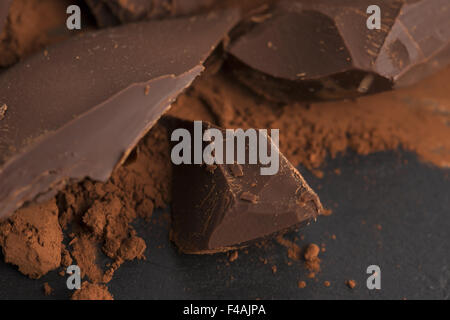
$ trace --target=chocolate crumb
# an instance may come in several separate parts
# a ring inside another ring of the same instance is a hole
[[[80,290],[76,290],[74,294],[72,295],[71,300],[114,300],[113,297],[105,285],[95,284],[93,284],[89,282],[84,282],[81,289]]]
[[[241,201],[242,200],[248,201],[254,204],[258,203],[259,197],[249,192],[243,192],[240,197]]]
[[[235,262],[233,261],[237,260],[238,256],[238,251],[235,251],[230,255],[229,260],[231,262]]]
[[[5,104],[4,104],[0,106],[0,121],[4,119],[8,108],[9,107]]]
[[[316,273],[320,271],[320,265],[321,261],[319,257],[318,256],[320,252],[320,247],[315,244],[310,244],[306,249],[304,254],[305,264],[308,270],[312,271],[312,272]]]
[[[284,238],[281,235],[276,238],[277,242],[287,248],[288,248],[288,250],[287,254],[290,259],[298,261],[301,257],[301,250],[299,246],[295,243],[291,241]]]
[[[347,279],[346,284],[350,289],[354,289],[356,286],[356,281],[354,280],[348,280]]]
[[[312,261],[318,257],[320,250],[319,246],[318,246],[315,244],[310,244],[307,248],[304,254],[304,256],[305,260],[310,261]]]
[[[49,282],[45,282],[43,286],[44,294],[47,296],[51,295],[53,291],[53,288],[47,283]]]

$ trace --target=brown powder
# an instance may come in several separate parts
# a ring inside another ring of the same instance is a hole
[[[53,290],[53,289],[49,284],[48,282],[45,282],[43,286],[44,293],[46,296],[50,296],[52,294]]]
[[[305,260],[310,261],[312,261],[318,257],[320,250],[319,246],[318,246],[315,244],[310,244],[306,249],[304,255]]]
[[[350,289],[354,289],[356,286],[356,281],[354,280],[348,280],[347,279],[346,284]]]
[[[58,222],[58,210],[54,198],[46,203],[34,205],[20,209],[10,218],[0,224],[0,244],[5,258],[5,262],[13,264],[18,266],[20,272],[32,278],[39,278],[60,265],[61,261],[61,252],[62,248],[61,244],[63,237],[60,226]]]
[[[88,234],[83,234],[79,237],[76,237],[69,243],[72,248],[72,254],[77,264],[80,268],[82,277],[87,276],[93,283],[101,282],[103,277],[103,273],[99,266],[96,263],[98,255],[98,250],[97,243],[90,238]]]
[[[5,118],[7,110],[8,110],[8,108],[6,104],[2,104],[1,106],[0,104],[0,120],[3,120]]]
[[[82,285],[81,289],[75,291],[71,298],[71,300],[113,300],[113,297],[105,285],[95,284],[90,283],[85,281]]]
[[[305,264],[308,270],[312,272],[317,273],[319,272],[321,267],[320,266],[321,261],[319,257],[318,256],[320,252],[320,247],[315,244],[312,244],[308,245],[304,253]]]
[[[71,242],[71,254],[85,275],[94,283],[109,282],[115,272],[123,262],[136,259],[145,259],[144,253],[146,248],[145,241],[137,235],[131,224],[137,217],[149,220],[154,208],[164,207],[169,200],[171,165],[169,157],[169,146],[166,132],[163,127],[156,126],[140,143],[124,165],[118,168],[107,183],[96,183],[88,181],[70,187],[60,194],[60,220],[65,229],[70,225],[77,235]],[[97,258],[101,250],[107,256],[114,260],[105,271],[97,265]]]

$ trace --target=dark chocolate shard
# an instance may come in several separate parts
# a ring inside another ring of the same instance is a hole
[[[242,173],[236,175],[236,164],[215,164],[214,171],[206,164],[186,164],[174,165],[171,239],[182,252],[192,254],[201,254],[225,251],[245,245],[254,240],[263,238],[313,220],[321,213],[323,209],[318,197],[288,160],[280,152],[279,157],[279,172],[273,175],[261,175],[261,164],[241,164],[239,169]],[[194,137],[194,122],[169,118],[170,131],[179,128],[185,128]],[[210,128],[217,128],[208,123],[203,122],[203,132]],[[191,149],[194,150],[194,142],[192,141]]]
[[[450,64],[450,2],[443,0],[425,1],[383,0],[376,3],[381,8],[381,29],[368,29],[365,24],[369,16],[366,11],[373,1],[365,0],[343,1],[320,0],[316,1],[298,0],[282,2],[274,9],[268,12],[263,21],[251,20],[248,30],[232,41],[227,50],[235,59],[231,59],[232,67],[236,75],[246,84],[261,93],[267,92],[274,93],[277,100],[285,100],[292,94],[297,98],[339,98],[383,91],[395,87],[414,83],[431,73]],[[276,87],[282,92],[268,89]]]
[[[71,180],[77,180],[89,177],[95,180],[105,181],[116,166],[121,164],[138,141],[168,108],[177,95],[203,70],[203,62],[239,18],[236,12],[229,11],[191,19],[175,19],[134,24],[92,33],[87,33],[54,46],[7,70],[0,77],[0,105],[7,105],[7,112],[0,125],[0,217],[10,214],[25,202],[50,196]]]
[[[10,4],[12,3],[12,0],[0,0],[0,36],[1,34],[4,26],[7,20],[8,15],[9,11]]]

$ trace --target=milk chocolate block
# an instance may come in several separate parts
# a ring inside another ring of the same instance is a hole
[[[262,163],[252,164],[185,164],[174,165],[171,239],[182,252],[192,254],[205,254],[229,250],[233,248],[246,245],[253,240],[263,238],[313,220],[322,212],[322,206],[317,196],[300,174],[276,148],[279,158],[279,171],[273,175],[261,175]],[[186,129],[194,137],[194,123],[189,121],[170,119],[170,132],[178,128]],[[210,128],[217,128],[208,123],[203,122],[203,132]],[[192,138],[191,151],[195,148]],[[220,129],[224,135],[226,130]],[[247,155],[249,146],[247,141]],[[208,146],[204,142],[203,147]]]
[[[7,106],[0,126],[0,218],[8,215],[27,201],[46,199],[67,183],[88,177],[94,180],[106,181],[114,168],[122,163],[139,140],[168,108],[177,96],[203,69],[203,62],[239,18],[235,11],[228,11],[206,16],[198,16],[194,19],[175,19],[134,24],[80,35],[63,43],[54,46],[3,72],[0,77],[0,106]]]
[[[444,67],[450,63],[450,2],[446,0],[419,1],[383,0],[374,3],[380,7],[381,19],[381,29],[370,29],[366,26],[367,20],[371,14],[366,13],[367,8],[374,2],[369,0],[344,1],[322,0],[314,1],[299,0],[281,2],[274,9],[259,17],[253,17],[248,24],[247,29],[228,46],[228,51],[235,59],[231,59],[233,72],[246,84],[261,94],[271,95],[278,100],[285,100],[292,95],[296,98],[346,98],[360,94],[377,92],[414,83],[433,72]]]

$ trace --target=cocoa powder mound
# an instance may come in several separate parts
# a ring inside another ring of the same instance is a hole
[[[18,210],[13,216],[0,224],[0,244],[6,262],[18,266],[19,271],[33,279],[37,279],[59,266],[61,262],[61,255],[63,235],[58,220],[58,209],[54,199],[42,204],[35,204]]]
[[[83,282],[81,289],[75,291],[71,298],[71,300],[114,300],[112,294],[110,293],[105,285],[95,284],[87,282]]]
[[[282,235],[278,235],[276,239],[277,242],[288,249],[287,254],[290,259],[295,260],[300,260],[301,256],[301,248],[294,242],[284,238]]]
[[[117,168],[107,183],[87,181],[70,186],[57,196],[60,210],[60,222],[64,230],[70,231],[75,234],[69,244],[68,249],[75,261],[80,267],[83,276],[87,276],[92,283],[106,283],[110,281],[114,273],[123,262],[136,259],[146,259],[144,254],[146,247],[145,241],[137,235],[131,224],[136,218],[150,219],[154,208],[164,208],[169,201],[170,197],[171,166],[167,133],[162,126],[156,125],[151,131],[138,145],[124,165]],[[102,251],[112,261],[104,271],[98,264],[97,260]]]

